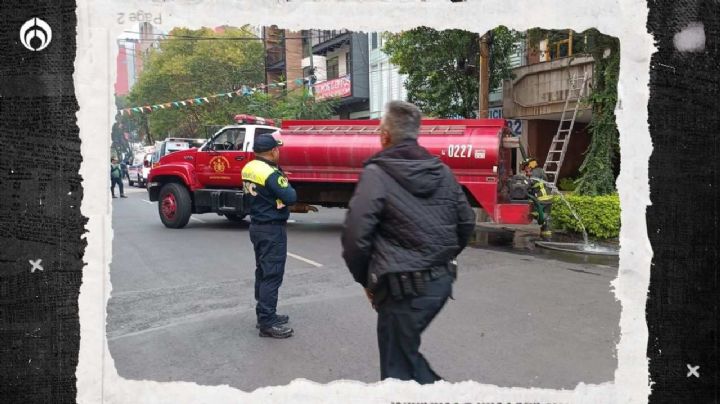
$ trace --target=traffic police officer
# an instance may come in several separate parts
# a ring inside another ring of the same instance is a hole
[[[257,325],[261,337],[286,338],[292,336],[294,330],[284,325],[289,321],[288,315],[278,315],[276,311],[279,287],[282,284],[287,253],[287,243],[286,222],[289,216],[288,206],[294,204],[297,199],[296,191],[290,186],[287,178],[278,165],[281,142],[269,134],[261,134],[255,137],[254,147],[255,159],[244,166],[242,176],[245,192],[251,196],[251,224],[249,230],[250,238],[254,248],[256,262],[255,281],[255,290]]]

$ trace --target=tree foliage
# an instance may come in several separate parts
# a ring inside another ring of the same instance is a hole
[[[261,84],[264,80],[264,52],[261,40],[249,40],[255,37],[247,25],[240,28],[226,27],[221,34],[207,28],[192,30],[185,28],[176,28],[171,31],[169,38],[161,41],[159,48],[151,51],[145,63],[143,72],[127,98],[118,100],[118,108],[147,105],[199,97],[238,89],[243,85]],[[143,135],[147,144],[170,136],[189,137],[205,136],[208,128],[232,123],[234,115],[243,113],[279,119],[310,118],[327,118],[334,114],[335,100],[315,102],[314,97],[304,88],[272,94],[256,92],[249,95],[218,99],[213,102],[176,109],[161,109],[148,114],[135,114],[131,117],[116,117],[121,125],[139,130]],[[207,39],[189,39],[198,37]]]
[[[420,27],[400,33],[388,35],[383,51],[389,55],[391,63],[399,67],[399,73],[408,75],[406,86],[409,101],[417,105],[425,114],[440,117],[454,117],[459,116],[467,118],[477,117],[479,92],[479,59],[480,55],[479,34],[461,30],[451,30],[439,31],[426,27]],[[509,56],[514,51],[519,34],[501,26],[491,31],[491,45],[490,88],[498,88],[504,79],[511,77]]]
[[[614,110],[617,103],[617,87],[619,71],[619,49],[615,48],[607,58],[595,58],[595,77],[593,91],[589,97],[593,113],[589,127],[591,142],[583,162],[580,168],[580,175],[577,181],[576,193],[583,195],[605,195],[615,192],[615,172],[614,168],[619,156],[619,134],[615,118]]]
[[[244,101],[244,112],[253,115],[271,117],[278,120],[289,119],[326,119],[335,114],[335,109],[339,104],[339,98],[317,101],[307,88],[299,88],[292,91],[284,92],[281,94],[270,94],[257,92],[247,97]]]
[[[279,100],[274,105],[272,109],[272,116],[282,119],[326,119],[335,114],[335,108],[339,105],[340,99],[336,98],[320,101],[316,101],[312,93],[306,89],[302,88],[290,93],[285,97]]]
[[[229,90],[239,84],[258,83],[264,80],[263,50],[261,41],[249,40],[226,40],[230,38],[253,38],[254,35],[247,26],[239,28],[228,27],[223,32],[218,33],[208,28],[193,30],[185,28],[175,28],[170,33],[170,38],[161,41],[158,49],[152,49],[144,64],[144,69],[128,97],[128,102],[133,105],[145,105],[197,97]],[[196,134],[202,125],[212,122],[226,122],[238,107],[231,102],[219,102],[188,108],[160,110],[146,116],[141,116],[139,120],[147,119],[147,129],[157,140],[172,135],[186,136]],[[198,40],[187,39],[191,37],[207,38]]]

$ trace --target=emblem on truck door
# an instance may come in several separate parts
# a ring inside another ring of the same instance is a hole
[[[230,167],[230,165],[229,161],[226,157],[222,156],[215,156],[210,160],[209,164],[215,173],[221,173],[223,172]]]

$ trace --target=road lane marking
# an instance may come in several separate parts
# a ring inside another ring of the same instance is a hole
[[[142,201],[150,204],[154,204],[154,202],[148,201],[150,200],[142,199]]]
[[[288,252],[287,255],[296,259],[307,263],[312,265],[316,267],[322,267],[323,265],[314,261],[298,255]]]
[[[194,217],[191,216],[190,220],[194,220],[201,223],[205,223],[207,222],[203,220],[198,218]]]

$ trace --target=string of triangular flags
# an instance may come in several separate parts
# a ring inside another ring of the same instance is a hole
[[[271,88],[284,88],[288,83],[293,82],[301,87],[305,82],[303,78],[298,78],[293,80],[287,80],[283,82],[278,82],[266,84],[246,85],[241,86],[240,89],[234,91],[193,98],[150,105],[125,108],[119,109],[121,116],[126,115],[131,116],[134,114],[143,114],[150,113],[155,111],[175,108],[176,109],[183,107],[194,105],[201,105],[209,103],[213,100],[226,98],[230,99],[234,97],[251,95],[256,92]]]

